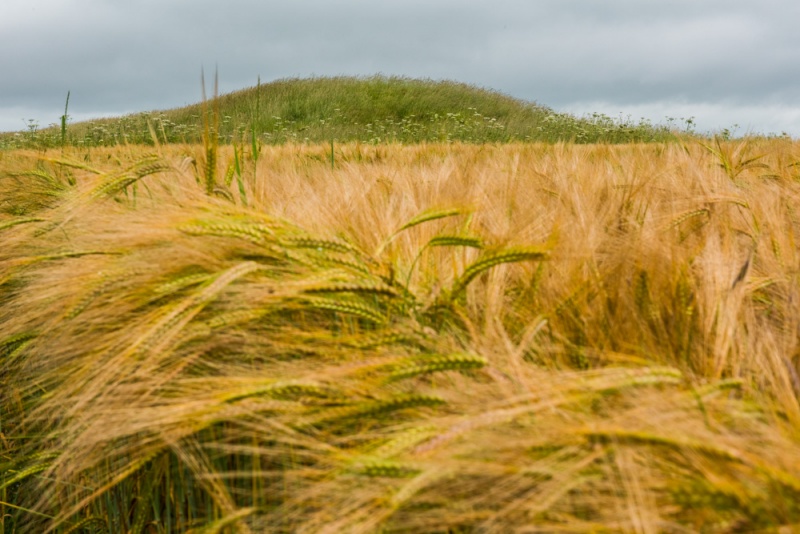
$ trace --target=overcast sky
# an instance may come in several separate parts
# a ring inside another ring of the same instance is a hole
[[[738,132],[787,133],[800,138],[800,0],[281,0],[0,0],[0,130],[22,130],[30,118],[45,126],[59,121],[67,91],[71,91],[69,114],[73,120],[180,106],[200,100],[200,66],[208,73],[218,67],[221,93],[255,85],[259,74],[263,82],[286,77],[387,74],[464,81],[579,115],[595,111],[663,122],[666,117],[694,117],[700,129],[717,130],[739,124]]]

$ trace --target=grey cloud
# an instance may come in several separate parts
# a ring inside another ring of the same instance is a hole
[[[393,74],[454,79],[493,88],[556,108],[589,101],[631,106],[666,101],[798,107],[800,99],[800,74],[796,73],[800,50],[794,22],[800,19],[800,4],[792,0],[672,0],[659,3],[640,0],[503,0],[466,2],[451,0],[297,0],[292,2],[180,0],[60,0],[4,0],[0,5],[0,48],[15,51],[0,58],[0,128],[7,128],[4,109],[40,109],[48,114],[60,108],[67,90],[72,90],[75,113],[171,107],[195,101],[200,97],[199,72],[202,64],[208,73],[218,64],[221,90],[228,91],[254,84],[259,74],[264,81],[289,76]]]

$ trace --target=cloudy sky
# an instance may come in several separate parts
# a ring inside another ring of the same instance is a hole
[[[464,81],[579,115],[598,111],[614,116],[646,117],[655,122],[694,117],[700,129],[715,130],[739,125],[737,132],[789,133],[800,138],[800,2],[794,0],[420,0],[4,0],[0,4],[0,131],[24,129],[29,119],[43,126],[59,121],[67,91],[71,91],[69,115],[75,120],[184,105],[200,100],[200,70],[218,70],[221,93],[255,85],[259,75],[264,82],[287,77],[384,74]]]

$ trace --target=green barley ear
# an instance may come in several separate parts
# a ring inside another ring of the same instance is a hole
[[[706,218],[710,217],[710,210],[704,207],[699,209],[693,210],[688,211],[682,214],[677,217],[668,225],[668,230],[679,226],[684,222],[688,220],[696,217],[705,216]]]
[[[457,208],[450,208],[448,209],[435,209],[426,211],[414,217],[396,231],[395,234],[423,223],[439,219],[462,214],[462,210]]]
[[[401,410],[420,407],[427,407],[440,406],[446,402],[438,396],[415,394],[403,394],[384,400],[366,403],[360,406],[358,411],[360,415],[378,415],[385,414]]]
[[[356,473],[360,475],[372,478],[409,478],[418,475],[421,471],[418,469],[394,462],[386,461],[374,461],[366,464],[357,469]]]
[[[29,332],[21,334],[15,335],[0,341],[0,363],[4,367],[9,368],[23,353],[26,347],[38,336],[38,332]]]
[[[381,310],[366,304],[362,302],[330,299],[324,298],[310,298],[305,301],[312,308],[358,317],[376,324],[384,324],[387,320],[385,313]]]
[[[384,458],[390,458],[410,450],[440,432],[439,428],[435,425],[424,425],[414,427],[404,431],[393,433],[391,438],[378,444],[371,444],[367,452],[371,457]]]
[[[136,533],[142,533],[146,532],[145,527],[148,519],[150,508],[155,499],[156,487],[161,485],[165,474],[165,466],[163,462],[153,462],[152,470],[150,471],[149,476],[145,477],[138,489],[132,512],[133,516],[133,521],[129,532]]]
[[[322,239],[318,239],[307,237],[288,237],[280,240],[280,245],[290,248],[307,249],[315,249],[320,251],[327,250],[342,253],[351,253],[355,251],[353,246],[345,242],[334,240]]]
[[[108,524],[106,519],[96,516],[89,516],[69,526],[68,530],[63,530],[63,534],[74,534],[86,532],[101,532],[108,531]]]
[[[487,360],[481,356],[465,353],[457,353],[444,355],[430,354],[409,359],[395,367],[389,378],[390,381],[401,380],[432,373],[447,371],[464,371],[478,369],[483,367],[488,364]]]
[[[387,285],[366,281],[361,282],[331,282],[309,287],[305,289],[305,293],[344,293],[371,294],[392,297],[396,297],[400,295],[395,289]]]
[[[700,399],[711,396],[730,391],[743,389],[744,385],[744,381],[739,378],[731,378],[717,381],[697,388],[691,391],[689,394],[694,397]]]
[[[5,357],[18,349],[20,345],[25,344],[39,335],[37,332],[27,332],[25,333],[13,335],[0,341],[0,357]]]
[[[328,268],[332,267],[341,268],[349,272],[370,276],[374,273],[363,263],[346,259],[344,259],[330,255],[323,255],[321,256],[309,256],[307,259],[314,265],[324,268]]]
[[[450,291],[450,295],[449,300],[455,300],[465,291],[470,282],[482,273],[491,268],[501,264],[528,261],[540,261],[546,259],[549,254],[549,248],[545,247],[514,247],[482,257],[470,265],[454,283]]]
[[[220,197],[224,198],[233,204],[235,202],[233,196],[227,189],[217,186],[213,188],[212,193]]]
[[[9,263],[8,268],[0,273],[0,286],[6,283],[16,275],[19,269],[42,262],[54,261],[63,259],[76,258],[95,255],[103,255],[114,256],[122,254],[118,252],[96,251],[78,251],[76,252],[68,252],[52,254],[25,257],[16,259]]]
[[[85,311],[98,297],[109,291],[112,286],[120,280],[116,279],[103,278],[92,290],[88,292],[79,300],[77,304],[70,309],[64,316],[64,320],[70,320],[75,318]]]
[[[433,238],[426,244],[424,248],[432,247],[457,246],[480,249],[483,247],[480,237],[452,235],[440,235]]]
[[[426,249],[432,247],[459,246],[471,248],[481,249],[483,246],[480,238],[472,236],[446,235],[438,235],[428,241],[416,255],[409,268],[405,284],[405,289],[408,290],[412,274],[417,263]]]
[[[65,190],[67,186],[55,176],[41,169],[18,172],[10,172],[5,175],[12,177],[31,177],[36,178],[42,182],[47,186],[47,192],[46,194],[55,196],[57,192]],[[61,160],[42,160],[57,163]],[[96,172],[93,174],[101,174],[100,172]]]
[[[226,170],[224,179],[224,183],[226,187],[230,187],[236,172],[236,167],[239,165],[236,161],[236,155],[235,157],[235,161],[228,164],[228,166]],[[236,154],[236,148],[234,145],[234,154]]]
[[[246,399],[261,396],[265,396],[280,400],[292,400],[296,401],[309,398],[324,399],[335,397],[338,394],[333,390],[328,389],[314,383],[290,382],[280,382],[264,385],[250,387],[239,391],[226,393],[222,400],[226,403],[233,403]]]
[[[636,282],[634,288],[634,300],[638,313],[642,316],[649,318],[652,304],[650,294],[648,271],[640,270],[636,278]]]
[[[327,399],[339,397],[341,394],[335,390],[329,387],[325,387],[312,383],[288,382],[290,383],[277,383],[273,385],[268,394],[273,398],[283,400],[299,400],[311,398],[318,399]]]
[[[360,335],[350,340],[342,340],[343,345],[354,348],[363,350],[395,345],[416,346],[422,348],[423,343],[419,336],[409,333],[389,330],[374,334]]]
[[[674,219],[667,228],[669,230],[676,228],[679,232],[679,242],[682,242],[695,232],[698,231],[711,221],[711,210],[705,207],[699,209],[686,212]],[[692,224],[686,230],[682,229],[683,223],[691,220]]]
[[[196,273],[178,277],[154,287],[152,292],[156,298],[158,298],[178,292],[189,287],[203,283],[209,280],[214,275],[210,273]]]
[[[38,218],[34,218],[28,217],[26,218],[21,218],[13,219],[0,223],[0,231],[15,226],[22,224],[25,224],[33,222],[42,222],[46,219]]]
[[[42,158],[41,162],[51,163],[63,167],[83,170],[96,175],[106,175],[106,173],[96,168],[81,162],[72,161],[65,159]],[[33,172],[27,172],[19,174],[21,175],[36,175],[45,178],[50,178],[48,179],[55,182],[55,178],[45,173],[35,171]]]
[[[765,164],[758,161],[767,155],[763,154],[752,156],[747,158],[750,146],[748,141],[743,142],[733,149],[729,149],[723,146],[720,136],[714,136],[716,147],[701,143],[699,144],[710,153],[718,160],[717,164],[733,182],[736,180],[740,174],[749,169],[758,168],[768,169],[769,167]]]
[[[257,245],[264,245],[274,241],[274,231],[268,225],[218,221],[203,221],[201,220],[191,224],[181,226],[177,229],[186,234],[196,236],[234,237],[246,240]]]
[[[188,534],[218,534],[231,531],[228,527],[233,527],[236,523],[258,512],[258,508],[254,507],[247,508],[241,508],[229,514],[206,525],[201,529],[193,529],[188,531]],[[235,531],[239,531],[239,529],[235,529]]]
[[[430,395],[412,394],[401,394],[388,399],[359,403],[329,410],[315,422],[326,424],[355,419],[364,419],[370,417],[378,417],[402,410],[424,407],[433,407],[440,406],[447,403],[442,398]]]
[[[51,460],[55,459],[58,455],[57,453],[34,453],[34,454],[15,460],[13,463],[20,466],[27,464],[27,467],[16,468],[13,464],[11,469],[7,469],[5,474],[11,475],[0,479],[0,490],[10,487],[12,487],[28,478],[45,471],[51,467]]]
[[[247,206],[247,195],[242,174],[242,167],[244,155],[244,149],[242,145],[237,146],[234,142],[233,148],[234,150],[233,172],[236,176],[236,180],[239,193],[240,201],[243,206]],[[226,178],[226,185],[230,186],[231,181],[227,175]]]
[[[251,134],[251,155],[253,162],[254,178],[256,174],[257,164],[260,153],[259,130],[258,126],[260,118],[261,81],[259,74],[256,91],[256,96],[255,113],[251,118],[251,126],[250,130]]]
[[[172,166],[166,162],[160,159],[158,155],[153,154],[145,157],[136,162],[131,166],[121,173],[106,177],[102,184],[94,188],[90,194],[92,198],[108,197],[112,197],[133,185],[143,178],[149,175],[166,172],[173,170]]]
[[[415,226],[431,221],[454,216],[461,215],[463,211],[457,208],[449,208],[445,209],[436,209],[424,211],[407,222],[392,234],[379,246],[374,255],[379,256],[384,249],[402,232]]]
[[[229,268],[214,274],[206,283],[190,294],[164,310],[155,322],[151,325],[146,333],[141,336],[125,350],[125,354],[133,358],[140,358],[152,351],[157,351],[160,346],[180,338],[180,334],[192,319],[231,284],[244,277],[263,268],[263,266],[253,261],[244,261]]]

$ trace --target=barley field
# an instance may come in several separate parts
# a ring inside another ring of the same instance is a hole
[[[0,151],[0,522],[3,532],[277,533],[471,532],[795,532],[800,524],[800,143],[786,139],[686,140],[646,144],[398,144],[166,145]]]

